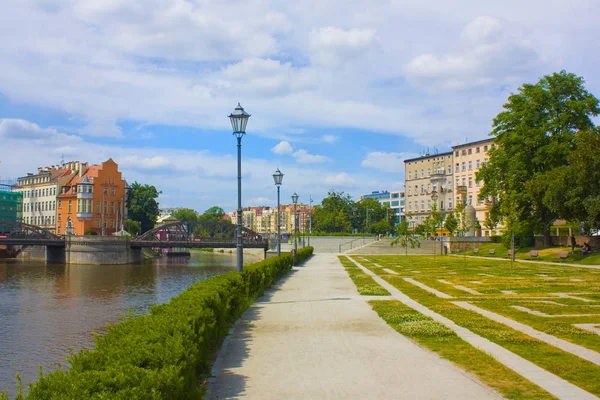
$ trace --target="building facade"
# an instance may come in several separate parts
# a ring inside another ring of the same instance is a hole
[[[431,155],[427,154],[417,158],[404,160],[405,168],[405,192],[406,200],[405,213],[411,227],[421,224],[431,213],[432,203],[436,203],[438,212],[444,217],[448,212],[452,212],[454,205],[452,195],[452,152]]]
[[[126,216],[126,191],[127,185],[118,169],[118,165],[110,159],[99,165],[93,165],[82,168],[67,182],[63,186],[57,197],[57,234],[66,234],[83,235],[92,231],[99,235],[111,235],[121,229]]]
[[[0,221],[5,222],[12,222],[14,223],[22,221],[22,216],[23,194],[20,192],[11,192],[11,185],[0,185]],[[6,227],[0,226],[0,232],[4,232]]]
[[[39,167],[37,173],[28,173],[26,176],[18,178],[17,183],[13,188],[13,192],[21,193],[23,197],[23,207],[22,222],[38,226],[56,233],[56,198],[62,187],[65,183],[73,177],[80,168],[85,168],[86,164],[75,161],[47,167]]]
[[[461,202],[473,206],[476,212],[476,217],[479,223],[479,229],[481,236],[490,236],[499,233],[500,227],[495,227],[493,230],[485,226],[486,215],[490,208],[491,202],[487,200],[479,200],[478,197],[482,182],[477,180],[475,174],[482,167],[487,164],[489,158],[488,151],[494,146],[493,139],[488,139],[455,146],[452,147],[453,151],[454,175],[453,179],[454,197],[455,202]]]
[[[242,225],[246,228],[264,235],[277,233],[278,212],[277,207],[262,206],[260,207],[248,207],[243,209],[242,214]],[[281,233],[293,233],[296,227],[294,216],[294,204],[280,205],[281,215],[279,219],[281,228]],[[296,205],[297,220],[299,232],[309,232],[311,213],[312,208],[306,204],[300,203]],[[234,211],[227,214],[233,224],[237,224],[237,212]]]

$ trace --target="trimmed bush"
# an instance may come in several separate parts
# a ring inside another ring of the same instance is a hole
[[[301,248],[297,250],[297,262],[300,263],[312,256],[314,249],[312,246],[307,247]]]
[[[153,305],[147,315],[135,317],[130,315],[109,329],[107,334],[96,339],[95,349],[84,350],[67,358],[72,368],[66,371],[58,370],[31,384],[27,400],[48,399],[198,399],[203,397],[202,387],[198,387],[198,377],[209,375],[211,358],[233,323],[247,307],[282,275],[291,268],[291,256],[287,254],[245,266],[242,273],[232,272],[196,283],[166,304]],[[312,254],[312,248],[306,248],[298,258],[304,259]]]

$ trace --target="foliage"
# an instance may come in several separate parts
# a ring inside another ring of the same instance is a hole
[[[41,378],[31,385],[27,399],[33,400],[42,399],[195,399],[201,397],[202,389],[198,387],[198,375],[205,376],[210,373],[210,362],[215,351],[233,323],[247,307],[282,275],[291,268],[291,258],[288,254],[245,266],[242,273],[232,272],[196,283],[166,304],[154,305],[148,314],[139,317],[125,316],[121,322],[111,327],[106,335],[96,340],[96,348],[69,356],[71,367],[68,371],[59,370]],[[306,248],[297,254],[300,260],[312,255],[312,248]]]
[[[222,220],[222,219],[225,214],[224,210],[221,207],[217,206],[213,206],[206,210],[205,211],[202,215],[198,216],[197,220],[200,221],[215,221]]]
[[[338,258],[354,283],[355,284],[360,295],[373,296],[389,296],[390,294],[386,289],[382,287],[370,276],[358,267],[346,256],[338,256]]]
[[[128,192],[127,201],[128,216],[131,219],[139,222],[142,233],[152,229],[153,229],[159,214],[159,206],[157,200],[160,193],[153,185],[142,185],[135,181],[131,186]]]
[[[89,229],[84,232],[84,235],[97,235],[99,234],[95,231],[91,229]]]
[[[562,71],[542,78],[535,84],[525,84],[509,97],[504,109],[493,121],[494,146],[489,151],[489,162],[478,171],[476,177],[484,182],[479,195],[480,199],[492,197],[497,199],[499,214],[505,218],[508,229],[523,233],[529,230],[543,232],[545,239],[545,245],[549,244],[551,224],[560,216],[561,209],[553,205],[552,198],[556,200],[556,190],[551,192],[549,183],[556,178],[565,179],[564,166],[568,165],[569,154],[576,145],[575,137],[582,131],[588,131],[594,128],[592,118],[600,114],[599,101],[584,88],[584,79],[575,75]]]
[[[198,214],[195,210],[187,208],[182,208],[173,212],[172,217],[178,220],[178,221],[190,224],[195,223],[198,219]]]
[[[457,218],[454,213],[450,213],[446,215],[444,222],[444,227],[449,233],[451,235],[456,231],[457,231],[459,224],[459,222]]]
[[[498,208],[495,203],[494,204],[485,215],[484,225],[487,229],[492,230],[494,230],[502,220],[502,218]]]
[[[407,256],[408,251],[408,247],[410,244],[411,248],[420,247],[420,242],[419,238],[410,233],[409,228],[409,224],[406,219],[402,219],[396,228],[396,232],[397,236],[392,240],[391,245],[400,244],[400,246],[405,247],[405,252]]]
[[[141,226],[140,222],[129,219],[124,220],[124,226],[126,231],[135,236],[141,233]]]

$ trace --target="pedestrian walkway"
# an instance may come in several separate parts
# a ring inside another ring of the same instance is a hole
[[[356,288],[334,254],[314,255],[304,266],[297,267],[272,290],[246,311],[222,348],[210,382],[208,399],[244,398],[251,399],[499,399],[499,395],[454,365],[412,342],[389,327],[357,293]]]

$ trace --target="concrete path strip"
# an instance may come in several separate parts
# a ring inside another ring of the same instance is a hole
[[[395,275],[399,275],[398,273],[392,270],[387,268],[383,268],[383,271],[387,272],[387,273]]]
[[[435,295],[440,298],[449,299],[453,298],[453,297],[447,294],[430,287],[426,285],[411,278],[402,278],[407,282],[419,287]]]
[[[502,398],[497,393],[457,367],[399,334],[379,317],[365,300],[359,296],[356,287],[335,255],[318,253],[303,265],[294,269],[244,313],[231,335],[227,346],[221,349],[216,375],[209,384],[209,399],[227,399],[238,398],[268,400],[299,399],[457,399],[484,400]]]
[[[366,268],[350,258],[358,267],[373,277],[375,281],[390,292],[392,296],[409,307],[443,324],[456,332],[458,336],[475,347],[490,355],[501,363],[560,399],[578,400],[599,399],[596,396],[547,371],[533,363],[486,339],[457,324],[453,321],[431,310],[417,302]]]
[[[600,365],[600,353],[594,351],[578,345],[537,330],[527,325],[518,322],[503,316],[478,307],[467,302],[459,301],[454,301],[452,303],[469,310],[473,311],[494,321],[501,323],[546,343],[598,365]]]

